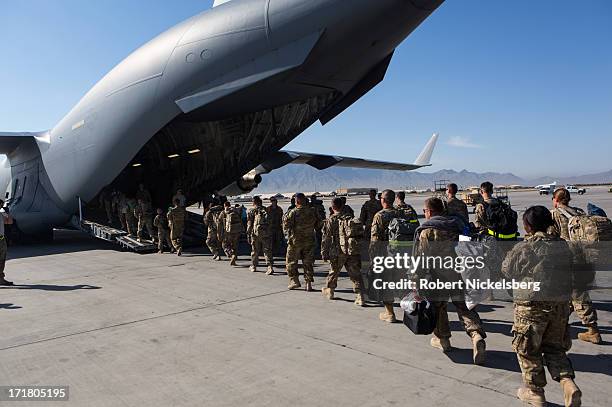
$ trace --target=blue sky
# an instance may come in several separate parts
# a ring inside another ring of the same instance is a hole
[[[612,170],[612,2],[608,0],[447,0],[397,51],[385,81],[340,117],[324,127],[316,124],[287,147],[296,150],[331,153],[411,163],[433,132],[439,132],[442,138],[433,158],[434,170],[445,168],[514,173],[526,177],[584,174]],[[162,31],[210,6],[210,0],[116,0],[94,1],[70,0],[21,0],[0,2],[0,131],[43,130],[55,125],[99,79],[133,50]]]

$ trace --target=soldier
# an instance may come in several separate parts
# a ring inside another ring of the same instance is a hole
[[[367,239],[371,234],[371,230],[374,217],[377,213],[383,209],[383,206],[381,205],[381,201],[376,199],[377,191],[373,188],[369,193],[370,199],[364,203],[361,209],[360,216],[360,220],[365,226],[365,235]],[[392,208],[393,202],[392,200],[391,206]]]
[[[457,198],[456,195],[458,191],[458,187],[455,183],[451,183],[447,185],[446,192],[446,214],[449,216],[457,216],[461,218],[467,226],[469,223],[469,215],[467,206],[464,201]]]
[[[342,213],[345,214],[352,216],[350,217],[355,217],[355,213],[353,209],[347,204],[347,198],[344,196],[339,198],[342,200],[343,207],[342,208]]]
[[[157,215],[153,222],[154,226],[157,228],[158,234],[158,253],[162,254],[164,251],[164,244],[167,245],[171,253],[175,252],[172,242],[170,239],[170,235],[167,216],[166,216],[161,208],[157,208]]]
[[[179,206],[183,207],[184,209],[187,205],[187,200],[185,195],[184,194],[182,189],[178,189],[176,194],[173,196],[172,201],[173,202],[178,199],[179,201]]]
[[[145,187],[145,185],[141,183],[138,187],[138,190],[136,194],[136,199],[146,201],[144,202],[152,203],[152,197],[150,193]]]
[[[581,406],[581,392],[574,382],[575,374],[567,354],[571,346],[570,332],[568,323],[570,314],[569,301],[571,294],[572,276],[570,272],[573,260],[568,246],[559,237],[546,233],[553,224],[551,213],[543,206],[530,207],[524,214],[523,221],[527,235],[524,242],[518,243],[508,254],[502,263],[502,273],[506,276],[521,282],[540,281],[542,285],[539,291],[529,290],[513,290],[514,303],[513,348],[517,355],[523,378],[524,386],[518,389],[517,395],[519,399],[534,406],[546,406],[544,388],[546,384],[545,365],[553,379],[561,384],[564,395],[565,406]],[[553,292],[558,299],[553,301],[551,296]]]
[[[290,206],[288,208],[287,213],[294,209],[296,206],[296,200],[295,196],[297,195],[293,195],[290,202]]]
[[[438,290],[425,296],[433,302],[437,312],[437,323],[430,344],[434,347],[446,352],[451,350],[450,338],[451,334],[447,310],[449,296],[456,309],[459,318],[473,345],[473,362],[477,365],[483,364],[486,356],[485,332],[480,318],[476,310],[469,310],[465,302],[465,292],[459,288],[451,290]],[[455,258],[455,244],[459,239],[459,235],[462,231],[462,224],[455,219],[444,215],[444,204],[440,198],[429,198],[425,203],[424,211],[426,220],[417,231],[414,251],[415,255],[432,256],[443,258]],[[430,269],[422,268],[417,271],[418,278],[424,278],[423,270],[431,277],[432,281],[455,282],[461,281],[461,276],[453,268],[435,268]]]
[[[402,217],[409,220],[415,220],[418,224],[418,215],[414,208],[410,205],[405,202],[406,195],[404,191],[399,191],[397,194],[397,199],[395,207],[396,210],[402,213]]]
[[[125,219],[123,214],[122,211],[123,200],[124,198],[122,193],[118,191],[114,191],[113,194],[112,207],[113,205],[113,212],[116,214],[120,224],[123,230],[127,230],[127,227],[125,223]]]
[[[247,212],[247,238],[251,246],[251,259],[252,263],[249,271],[256,272],[259,261],[259,257],[262,251],[265,258],[267,267],[266,275],[273,275],[274,271],[273,267],[274,261],[271,242],[270,229],[270,222],[267,211],[263,206],[261,198],[257,196],[253,198],[253,207]]]
[[[230,259],[230,265],[235,266],[237,265],[237,257],[238,245],[240,236],[244,229],[240,212],[231,206],[230,202],[226,201],[224,205],[224,210],[221,217],[223,224],[223,241],[222,239],[223,248],[226,254]]]
[[[105,187],[100,194],[99,199],[100,205],[105,211],[107,217],[107,221],[108,225],[112,225],[113,221],[112,213],[113,199],[111,192],[108,187]]]
[[[8,209],[4,209],[4,201],[0,199],[0,266],[0,286],[14,286],[13,282],[6,280],[4,272],[7,254],[7,245],[5,233],[5,225],[13,224],[13,220],[12,216],[8,213]]]
[[[170,237],[174,248],[177,252],[177,256],[182,256],[182,252],[183,248],[182,244],[184,229],[185,222],[187,218],[187,213],[184,207],[180,205],[181,203],[179,199],[173,200],[174,206],[170,209],[167,215],[168,220],[170,228]]]
[[[314,263],[315,233],[317,229],[320,229],[321,221],[315,209],[310,206],[305,195],[301,193],[296,195],[296,207],[285,215],[283,226],[284,231],[288,238],[288,244],[286,258],[286,262],[287,272],[290,280],[289,291],[302,287],[299,280],[298,263],[301,258],[304,267],[305,289],[308,292],[313,291],[312,284],[314,281]]]
[[[321,228],[322,228],[324,222],[326,218],[326,213],[325,208],[322,201],[318,199],[316,194],[312,194],[310,198],[310,204],[317,212],[319,219],[321,219]],[[316,245],[315,254],[318,256],[320,253],[322,237],[322,229],[319,229],[316,232]]]
[[[281,251],[284,240],[284,236],[282,228],[283,218],[284,215],[283,210],[278,204],[277,198],[273,197],[270,199],[271,205],[267,209],[270,226],[270,231],[271,245],[273,254],[277,254]]]
[[[134,216],[134,212],[137,206],[137,202],[134,198],[130,197],[126,197],[123,202],[123,206],[122,213],[123,213],[128,234],[131,236],[136,236],[136,219]]]
[[[395,192],[390,190],[386,190],[382,192],[379,204],[383,208],[373,216],[369,229],[366,225],[365,231],[370,230],[370,258],[375,257],[374,254],[380,252],[384,243],[389,241],[388,232],[388,227],[393,219],[402,217],[401,213],[394,209],[393,206],[395,199]],[[397,322],[393,308],[394,300],[385,292],[383,296],[383,303],[385,308],[385,312],[379,314],[379,319],[386,322],[393,323]],[[368,219],[370,209],[375,207],[373,203],[368,203],[368,207],[364,204],[365,210],[362,208],[360,219]],[[371,189],[370,194],[371,200],[376,196],[376,191]]]
[[[364,286],[361,271],[361,258],[360,254],[361,244],[363,240],[363,225],[359,222],[354,220],[350,215],[342,214],[342,202],[340,198],[335,198],[332,203],[333,215],[325,221],[323,228],[323,235],[321,247],[321,256],[324,261],[329,261],[331,268],[325,286],[321,293],[330,300],[334,299],[337,282],[340,272],[344,266],[347,270],[348,274],[353,284],[353,290],[356,295],[355,304],[359,306],[364,306],[364,300],[362,291]]]
[[[213,255],[213,260],[217,261],[221,261],[220,249],[220,245],[218,235],[218,218],[222,211],[223,211],[223,207],[216,201],[209,204],[208,210],[206,212],[204,216],[204,223],[207,228],[207,235],[206,244],[209,249]]]
[[[578,338],[583,341],[601,345],[602,340],[597,323],[598,319],[596,310],[587,291],[574,293],[571,305],[571,309],[575,311],[581,320],[584,326],[588,328],[587,332],[579,333]],[[550,231],[565,241],[570,241],[568,226],[570,218],[576,216],[585,215],[584,211],[578,208],[570,207],[571,196],[569,191],[563,187],[555,191],[553,195],[553,207],[552,216],[554,224]]]
[[[138,242],[142,242],[143,238],[143,232],[146,227],[148,233],[151,240],[155,243],[155,234],[153,228],[153,210],[150,202],[146,201],[142,198],[139,198],[137,208],[134,210],[134,214],[138,222],[137,231],[137,236]]]
[[[487,218],[486,209],[487,205],[497,204],[499,201],[492,196],[494,187],[491,182],[483,182],[480,187],[480,194],[482,198],[483,202],[477,204],[475,208],[475,222],[474,222],[478,232],[487,234],[490,226]]]

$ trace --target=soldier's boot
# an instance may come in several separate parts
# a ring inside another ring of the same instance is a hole
[[[237,264],[237,257],[236,255],[232,255],[230,261],[230,265],[232,266],[236,266]]]
[[[257,270],[256,266],[252,265],[249,268],[250,271],[255,273],[256,271],[257,273]]]
[[[182,247],[180,248],[178,248],[177,251],[177,256],[182,256]]]
[[[266,275],[270,276],[274,274],[274,269],[272,265],[268,265]]]
[[[13,286],[14,284],[13,282],[6,280],[3,278],[1,279],[0,280],[0,286]]]
[[[330,288],[323,288],[322,291],[322,295],[329,300],[334,300],[334,290]]]
[[[472,335],[473,353],[473,361],[475,365],[480,365],[484,364],[486,357],[486,343],[483,337],[479,333],[475,333]]]
[[[299,279],[292,279],[288,287],[289,290],[294,290],[301,287],[301,285],[299,281]]]
[[[597,325],[596,325],[589,327],[587,331],[582,333],[578,333],[578,339],[595,344],[602,344],[602,339],[599,331]]]
[[[447,352],[451,351],[452,347],[449,338],[441,338],[437,337],[434,333],[430,341],[430,345],[435,348],[441,350],[446,353]]]
[[[530,387],[524,386],[519,388],[517,392],[517,396],[520,400],[529,405],[536,407],[546,407],[547,403],[546,404],[544,389],[540,387],[532,386]]]
[[[356,306],[364,307],[365,305],[365,301],[363,295],[364,294],[358,293],[357,292],[356,297],[355,302],[354,302]]]
[[[563,389],[565,406],[568,407],[581,407],[581,390],[578,388],[573,379],[569,378],[563,378],[560,382],[562,389]]]
[[[306,282],[305,286],[305,290],[306,292],[310,292],[314,291],[312,287],[312,282]]]
[[[384,304],[385,306],[385,312],[380,313],[379,315],[379,319],[386,322],[391,323],[396,323],[397,321],[393,308],[393,304]]]

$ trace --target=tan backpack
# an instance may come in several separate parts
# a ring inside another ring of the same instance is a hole
[[[225,232],[232,234],[239,233],[243,232],[243,225],[241,215],[237,210],[233,210],[226,214],[225,223]]]
[[[344,217],[339,220],[339,238],[340,250],[347,255],[356,255],[361,253],[361,244],[364,238],[364,224],[359,219]]]
[[[570,238],[570,241],[575,242],[596,243],[597,242],[612,241],[612,221],[608,218],[600,216],[581,214],[573,215],[564,208],[558,208],[561,213],[568,219],[568,230]]]

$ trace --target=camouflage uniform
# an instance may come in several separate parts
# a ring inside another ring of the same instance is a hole
[[[182,251],[183,238],[184,228],[187,217],[187,212],[183,207],[179,206],[175,206],[169,210],[167,216],[170,228],[170,237],[173,245],[175,249],[180,254]]]
[[[366,226],[364,232],[367,240],[372,234],[372,226],[374,218],[377,213],[383,209],[382,205],[379,200],[375,199],[370,199],[364,203],[361,209],[359,220]]]
[[[487,337],[478,313],[474,310],[469,310],[465,303],[465,295],[462,289],[453,290],[437,290],[430,294],[424,291],[424,296],[429,299],[435,304],[437,313],[437,321],[434,335],[438,338],[447,339],[451,337],[451,333],[447,310],[449,297],[454,305],[459,319],[466,333],[472,338],[477,334],[483,338]],[[415,251],[418,255],[448,257],[457,257],[453,245],[442,242],[457,242],[459,235],[459,225],[454,221],[454,228],[441,228],[432,223],[438,220],[449,221],[449,217],[441,216],[436,216],[424,223],[418,231],[417,241]],[[423,271],[427,271],[433,280],[448,282],[460,281],[462,276],[453,269],[442,269],[418,270],[416,274],[423,278]]]
[[[467,206],[465,202],[455,197],[453,197],[445,201],[446,211],[447,216],[457,216],[462,218],[467,225],[469,222],[469,214]]]
[[[353,289],[356,294],[361,294],[363,287],[363,280],[361,272],[361,258],[360,254],[348,254],[345,249],[341,247],[340,240],[340,222],[352,219],[352,217],[340,213],[333,215],[325,221],[323,228],[322,242],[321,247],[321,253],[323,260],[329,260],[331,269],[327,278],[325,287],[334,290],[336,289],[339,275],[343,267],[345,267],[353,285]]]
[[[168,220],[165,214],[160,214],[155,217],[153,224],[157,228],[158,234],[157,233],[158,239],[158,250],[163,253],[164,250],[164,242],[172,252],[173,250],[173,245],[170,239]]]
[[[136,227],[135,223],[136,220],[134,216],[134,210],[137,206],[137,202],[133,199],[127,199],[127,198],[122,201],[122,212],[126,229],[129,235],[134,236],[136,235]]]
[[[355,213],[354,211],[349,205],[345,204],[342,208],[341,211],[342,214],[348,215],[352,217],[355,217]]]
[[[514,290],[514,303],[513,348],[517,355],[524,382],[527,386],[542,388],[547,384],[544,368],[545,363],[554,381],[575,377],[571,362],[566,354],[571,347],[571,341],[568,322],[570,313],[568,300],[571,288],[571,275],[558,267],[564,263],[569,270],[572,260],[569,249],[558,250],[560,241],[557,237],[540,232],[537,232],[516,245],[507,255],[502,266],[502,273],[508,277],[523,281],[541,281],[541,292]],[[560,293],[558,301],[552,301],[553,291]]]
[[[283,209],[278,206],[274,207],[270,206],[267,209],[270,227],[270,232],[271,246],[273,253],[279,253],[281,249],[284,240],[284,236],[282,227],[283,221]]]
[[[598,316],[588,292],[586,291],[573,293],[570,312],[574,310],[581,320],[584,326],[588,327],[597,328]],[[566,241],[570,241],[569,228],[568,230],[569,219],[562,213],[560,209],[556,208],[551,211],[554,223],[549,232],[555,235]],[[573,216],[577,216],[586,214],[581,209],[565,206],[561,206],[561,208]]]
[[[207,212],[204,216],[204,223],[207,228],[207,235],[206,244],[209,249],[215,258],[216,257],[220,256],[220,245],[218,235],[218,218],[223,210],[222,206],[218,205],[211,208]]]
[[[491,198],[477,204],[475,208],[475,220],[474,224],[479,232],[488,232],[489,225],[486,213],[486,206],[498,202],[497,198]]]
[[[239,213],[237,208],[228,207],[224,209],[224,210],[220,216],[220,223],[222,222],[223,231],[222,236],[222,245],[225,252],[228,257],[232,258],[237,256],[239,239],[242,232],[242,228],[239,232],[228,230],[227,226],[227,222],[230,215],[234,212]]]
[[[142,240],[143,236],[143,232],[146,227],[150,239],[155,242],[155,234],[153,228],[153,210],[150,203],[148,201],[144,201],[142,204],[138,204],[134,211],[134,215],[138,221],[137,232],[137,239]]]
[[[286,214],[283,223],[283,228],[288,238],[288,244],[286,258],[286,266],[289,279],[299,285],[298,262],[301,258],[304,269],[305,282],[314,282],[314,263],[315,233],[321,226],[321,221],[315,209],[310,206],[297,207]]]
[[[251,246],[251,257],[253,270],[259,265],[259,257],[262,252],[265,258],[267,267],[272,267],[274,263],[274,259],[272,249],[272,244],[270,236],[270,226],[269,221],[264,225],[257,225],[257,221],[259,217],[263,217],[267,220],[268,213],[263,206],[257,206],[257,207],[250,209],[247,215],[247,236],[249,239]]]

